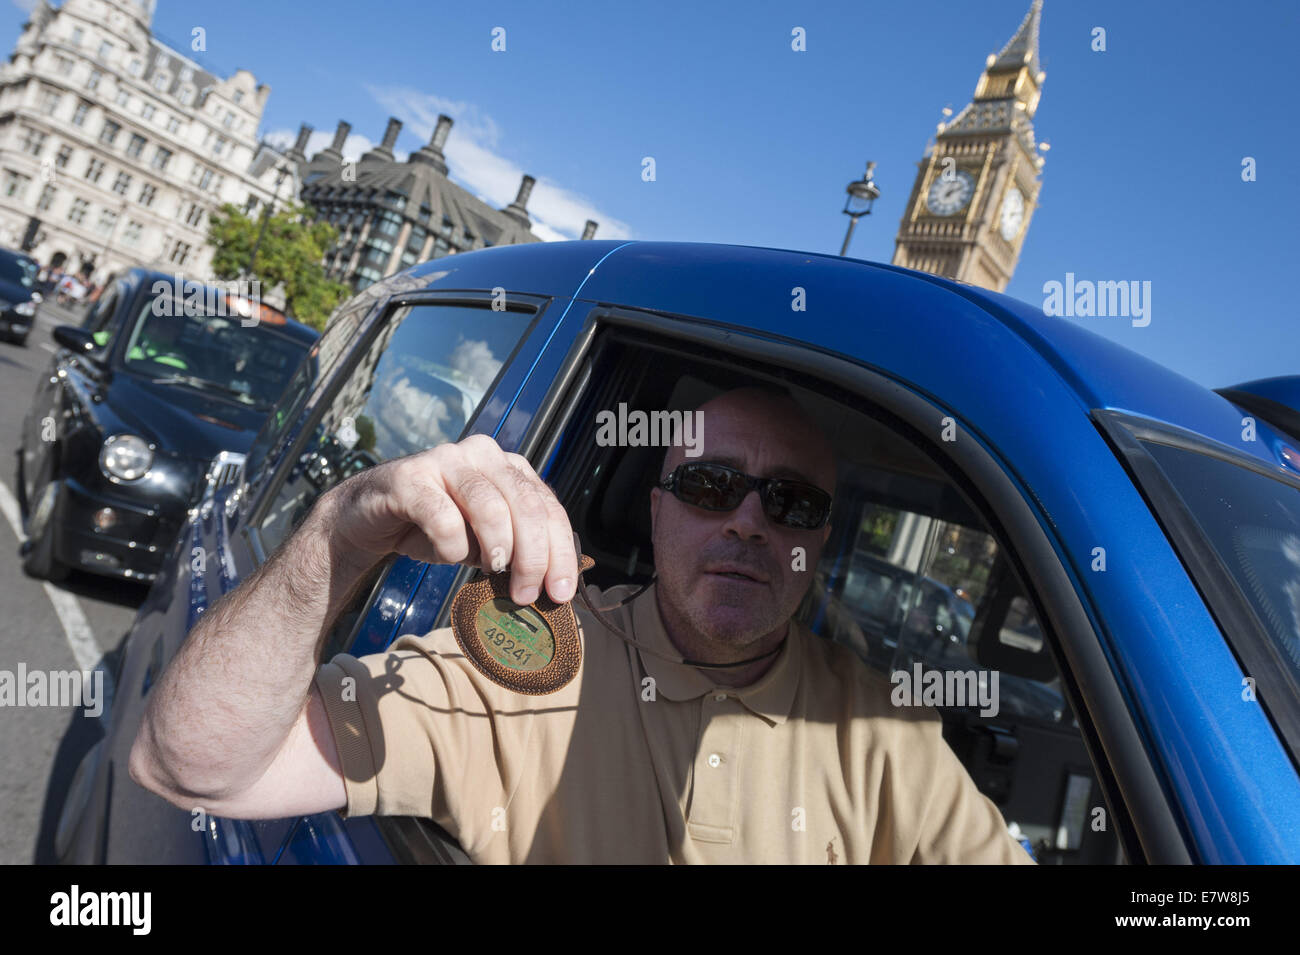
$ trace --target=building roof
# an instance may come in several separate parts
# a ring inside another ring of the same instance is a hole
[[[1034,76],[1041,72],[1039,57],[1039,32],[1042,4],[1042,0],[1033,0],[1029,11],[1013,36],[998,54],[989,68],[990,70],[1015,69],[1027,65]]]

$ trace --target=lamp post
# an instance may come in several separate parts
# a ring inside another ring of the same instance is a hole
[[[284,180],[290,171],[287,166],[283,165],[277,169],[278,175],[272,201],[264,209],[258,235],[251,252],[250,259],[246,271],[251,278],[254,274],[254,268],[259,249],[262,242],[273,207],[278,200],[279,192]]]
[[[863,178],[849,183],[846,189],[848,195],[843,212],[851,218],[840,253],[842,257],[847,254],[852,235],[858,219],[862,216],[870,214],[873,201],[881,195],[872,178],[876,163],[869,161]]]

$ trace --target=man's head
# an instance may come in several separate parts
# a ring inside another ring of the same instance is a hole
[[[748,492],[734,511],[713,511],[690,505],[657,486],[651,493],[651,515],[660,608],[671,631],[689,630],[694,639],[740,651],[784,627],[806,592],[831,526],[808,530],[785,526],[766,516],[757,488]],[[701,455],[687,460],[683,447],[670,447],[659,476],[662,480],[683,463],[710,462],[724,464],[757,478],[786,478],[812,484],[833,495],[836,469],[833,451],[821,432],[792,399],[760,388],[744,388],[728,392],[702,405],[703,443]],[[795,548],[803,548],[805,559],[796,563]]]

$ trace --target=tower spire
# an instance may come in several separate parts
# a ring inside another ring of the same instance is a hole
[[[1036,75],[1041,72],[1039,60],[1039,34],[1042,0],[1033,0],[1029,11],[1011,39],[996,56],[989,65],[988,69],[1014,69],[1027,65],[1032,75]]]

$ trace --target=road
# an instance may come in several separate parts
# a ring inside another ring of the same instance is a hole
[[[47,372],[55,347],[50,333],[57,324],[80,324],[81,314],[45,302],[24,347],[0,341],[0,502],[0,666],[0,670],[15,674],[22,663],[28,672],[81,670],[94,665],[118,648],[148,590],[144,586],[74,572],[65,583],[49,584],[25,576],[18,557],[21,535],[16,526],[15,468],[22,423],[40,375]],[[0,717],[0,865],[50,861],[57,810],[81,755],[98,737],[97,719],[84,716],[81,708],[3,706]]]

